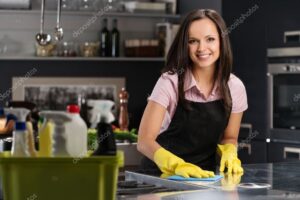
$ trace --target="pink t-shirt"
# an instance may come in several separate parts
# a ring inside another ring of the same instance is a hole
[[[163,73],[158,80],[153,90],[151,95],[148,100],[154,101],[160,104],[165,107],[167,111],[164,118],[160,132],[162,132],[167,129],[175,112],[177,104],[178,88],[178,78],[177,74],[171,75],[167,73]],[[184,87],[185,94],[185,98],[190,101],[199,102],[208,102],[217,100],[221,99],[217,86],[215,85],[210,95],[206,99],[200,89],[202,88],[198,89],[194,76],[189,69],[186,74],[185,82]],[[247,101],[247,97],[245,87],[241,80],[233,74],[231,74],[228,83],[232,99],[232,113],[239,113],[245,111],[248,107]]]

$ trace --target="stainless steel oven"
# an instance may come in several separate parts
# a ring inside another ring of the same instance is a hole
[[[274,162],[279,161],[300,160],[300,47],[283,47],[277,48],[268,49],[268,63],[267,67],[268,83],[268,125],[269,131],[268,133],[269,139],[268,155],[269,161]]]
[[[300,63],[273,63],[268,65],[269,84],[270,100],[270,124],[270,128],[279,129],[300,130]]]

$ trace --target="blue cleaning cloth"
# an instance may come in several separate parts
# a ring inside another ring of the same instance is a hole
[[[223,178],[223,176],[219,175],[215,175],[214,177],[206,178],[185,178],[181,176],[175,175],[168,177],[169,180],[182,181],[217,181]]]

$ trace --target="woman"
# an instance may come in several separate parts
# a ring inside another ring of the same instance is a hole
[[[244,85],[235,75],[231,74],[232,60],[232,54],[228,35],[224,34],[226,30],[225,23],[219,14],[213,10],[203,9],[190,12],[182,23],[169,51],[165,67],[149,99],[141,121],[138,137],[138,150],[145,155],[141,165],[145,172],[150,173],[162,172],[162,178],[177,174],[186,177],[214,177],[214,172],[209,170],[214,170],[216,165],[216,151],[221,156],[220,168],[221,173],[226,169],[230,173],[243,173],[241,163],[237,156],[237,142],[240,125],[243,113],[247,108],[247,99]]]

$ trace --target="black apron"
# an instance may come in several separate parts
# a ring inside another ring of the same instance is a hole
[[[222,100],[216,100],[216,101],[201,103],[203,102],[189,102],[191,106],[191,110],[187,110],[180,104],[178,104],[174,115],[168,129],[160,134],[156,140],[162,147],[188,162],[192,163],[206,170],[215,171],[216,165],[216,148],[222,137],[225,129],[227,127],[229,116],[226,117],[225,109]],[[143,157],[139,171],[143,173],[159,175],[161,172],[154,162],[146,157]]]

